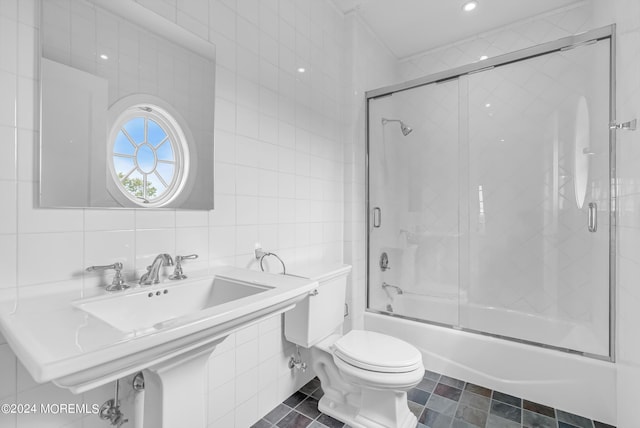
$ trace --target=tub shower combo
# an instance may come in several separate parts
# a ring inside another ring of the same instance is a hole
[[[615,217],[615,130],[632,126],[615,124],[614,26],[610,26],[367,93],[367,162],[368,258],[366,327],[406,339],[422,350],[426,367],[562,408],[610,421],[615,411],[614,401],[595,404],[588,399],[566,397],[588,386],[584,378],[591,378],[610,389],[614,349]]]

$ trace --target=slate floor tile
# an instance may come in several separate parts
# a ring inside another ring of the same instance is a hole
[[[493,395],[492,396],[493,400],[497,400],[508,404],[516,407],[520,407],[522,406],[521,402],[522,400],[520,398],[504,393],[497,391],[493,391]]]
[[[491,403],[491,413],[506,419],[519,423],[521,422],[521,409],[499,401],[493,400]]]
[[[458,401],[461,395],[462,390],[440,383],[439,383],[434,390],[434,394],[436,394],[450,399],[456,401]]]
[[[523,408],[530,411],[552,418],[555,418],[555,412],[553,408],[540,404],[526,400],[523,400]]]

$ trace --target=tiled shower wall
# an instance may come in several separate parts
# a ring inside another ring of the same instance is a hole
[[[290,265],[308,260],[345,261],[362,257],[363,234],[359,229],[364,221],[362,184],[363,130],[352,124],[364,118],[360,108],[363,84],[388,84],[391,80],[362,79],[348,67],[363,71],[377,69],[376,43],[367,31],[358,29],[359,22],[338,12],[328,0],[139,0],[142,5],[217,45],[215,148],[215,210],[210,212],[128,210],[36,209],[34,188],[37,183],[37,148],[38,144],[36,66],[38,27],[36,0],[0,0],[0,208],[0,293],[16,300],[32,291],[70,284],[81,294],[83,288],[96,287],[106,279],[82,274],[86,266],[122,260],[131,281],[160,251],[172,254],[198,253],[200,258],[184,266],[187,271],[227,264],[257,268],[252,255],[255,242],[282,257]],[[211,427],[247,427],[308,380],[306,376],[292,375],[286,364],[293,347],[282,338],[280,317],[275,317],[230,336],[213,354],[210,365],[208,421]],[[79,402],[100,404],[111,395],[111,385],[77,397],[51,384],[36,385],[0,336],[0,402]],[[103,427],[96,416],[62,415],[44,417],[0,415],[1,427]],[[344,229],[345,199],[354,217],[345,248]],[[367,53],[345,59],[361,42]],[[354,81],[360,82],[353,99],[347,99]],[[350,143],[354,133],[361,138],[358,145]],[[345,160],[349,184],[345,190]],[[299,66],[307,69],[304,74],[296,72]]]

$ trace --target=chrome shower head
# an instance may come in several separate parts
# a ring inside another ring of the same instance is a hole
[[[398,119],[392,119],[382,118],[382,125],[385,125],[390,122],[397,122],[400,124],[401,132],[402,132],[404,136],[406,136],[414,130],[402,121]]]

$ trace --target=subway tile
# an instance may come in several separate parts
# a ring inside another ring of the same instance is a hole
[[[0,235],[0,270],[3,274],[3,278],[0,282],[0,289],[16,288],[17,282],[17,274],[16,270],[17,260],[17,235],[12,234],[10,235]]]
[[[18,229],[19,233],[37,233],[79,231],[83,230],[83,211],[80,209],[62,209],[40,208],[37,198],[37,184],[30,182],[18,182]]]
[[[210,16],[209,21],[212,29],[224,35],[230,39],[234,39],[236,32],[236,12],[231,8],[219,1],[210,2]]]
[[[82,273],[84,269],[82,264],[83,256],[83,232],[66,232],[64,233],[50,233],[22,234],[18,235],[18,285],[23,286],[69,280]]]
[[[235,203],[236,196],[227,194],[216,194],[214,200],[214,210],[209,211],[209,222],[212,227],[218,227],[235,225],[236,213],[236,201]]]
[[[16,206],[17,200],[17,182],[13,181],[4,181],[0,180],[0,194],[5,198],[2,209],[0,211],[0,234],[14,234],[18,232],[17,215],[17,210]]]
[[[11,350],[8,344],[0,344],[0,366],[2,369],[3,382],[0,382],[0,401],[5,402],[8,398],[16,395],[17,391],[17,361],[16,357]]]
[[[37,125],[35,121],[35,113],[36,109],[34,108],[36,93],[36,81],[31,77],[26,77],[18,76],[17,93],[17,100],[16,104],[17,108],[16,115],[16,123],[19,128],[33,130],[37,129]],[[2,119],[0,114],[0,125]]]
[[[232,412],[235,407],[236,384],[234,379],[233,380],[217,388],[210,392],[209,397],[208,419],[210,424],[231,412]],[[234,426],[233,425],[226,425],[228,426]]]
[[[195,259],[187,259],[182,261],[183,272],[188,275],[193,272],[206,270],[209,266],[209,246],[210,240],[209,233],[210,229],[207,227],[186,227],[184,228],[176,229],[175,250],[173,257],[178,255],[185,256],[194,254],[198,257]]]
[[[244,402],[257,395],[258,389],[258,370],[256,366],[246,371],[242,371],[240,367],[236,367],[237,373],[235,380],[236,387],[235,396],[235,406]]]
[[[258,349],[258,339],[254,339],[244,343],[236,344],[236,374],[239,375],[256,368],[259,362]],[[256,384],[258,379],[256,370]],[[237,335],[235,339],[239,339]]]
[[[236,361],[235,350],[232,349],[218,354],[214,354],[209,360],[209,390],[213,390],[233,380],[236,375]]]
[[[135,224],[137,230],[169,228],[175,228],[176,222],[176,214],[174,210],[158,210],[136,209],[135,212]]]
[[[158,254],[167,253],[171,255],[175,255],[175,229],[150,229],[148,230],[136,230],[135,234],[136,256],[135,268],[138,274],[143,274],[146,270],[147,266],[151,265]],[[160,269],[160,276],[162,280],[172,273],[170,266],[166,266]]]
[[[277,382],[272,382],[259,390],[257,395],[258,401],[258,415],[265,415],[273,409],[277,405],[281,398],[278,394],[278,386]]]
[[[16,128],[5,126],[0,126],[0,180],[13,181],[17,179],[16,134]]]
[[[84,209],[84,231],[97,231],[134,230],[136,222],[136,211],[131,209]]]
[[[77,404],[82,404],[82,395],[74,395],[69,391],[58,387],[51,383],[47,383],[37,386],[29,390],[19,393],[17,397],[17,403],[55,404],[62,403]],[[47,426],[64,426],[73,422],[79,418],[77,414],[61,412],[57,413],[52,413],[39,412],[35,413],[28,413],[18,414],[18,427],[32,428]]]
[[[240,404],[236,406],[235,411],[235,428],[244,428],[249,426],[259,418],[258,409],[258,399],[256,394],[247,400]]]
[[[134,283],[135,261],[135,232],[131,231],[96,231],[96,232],[84,232],[84,259],[85,269],[90,266],[100,266],[109,265],[118,262],[123,263],[123,275],[128,283]],[[98,271],[90,273],[85,272],[85,286],[105,286],[109,284],[115,273],[112,269],[107,271]]]
[[[3,95],[0,99],[0,126],[13,127],[17,126],[16,114],[17,92],[17,78],[16,74],[0,70],[0,91]]]
[[[210,259],[218,259],[235,255],[236,251],[236,232],[235,227],[223,226],[215,226],[210,228],[209,237],[209,255]]]

